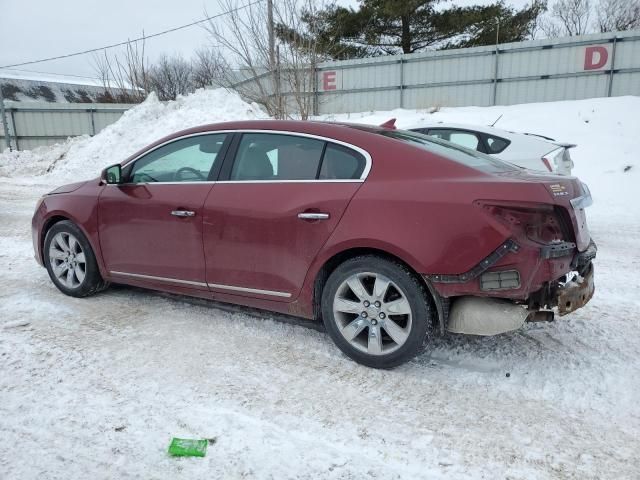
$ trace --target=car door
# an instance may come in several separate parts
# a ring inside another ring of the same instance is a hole
[[[291,133],[246,132],[241,134],[225,162],[221,178],[206,200],[204,210],[204,248],[207,272],[206,277],[212,291],[284,301],[294,300],[299,292],[311,263],[339,222],[348,203],[360,186],[370,167],[370,156],[363,150],[314,137]]]
[[[123,168],[124,185],[106,185],[100,196],[98,206],[99,234],[103,260],[112,276],[171,284],[206,290],[204,253],[202,247],[204,201],[214,185],[210,179],[219,170],[223,153],[228,145],[227,134],[213,134],[209,133],[184,137],[160,146],[144,154]]]

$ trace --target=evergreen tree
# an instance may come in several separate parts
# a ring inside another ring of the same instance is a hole
[[[358,9],[341,7],[333,4],[323,10],[303,13],[303,20],[306,27],[304,32],[295,31],[284,25],[277,25],[277,33],[282,41],[302,45],[316,43],[316,51],[326,58],[341,59],[399,53],[412,53],[431,48],[442,49],[495,44],[498,23],[500,43],[524,40],[529,37],[538,17],[546,8],[546,0],[533,0],[532,4],[518,10],[504,4],[503,0],[484,6],[437,8],[442,0],[361,0]]]

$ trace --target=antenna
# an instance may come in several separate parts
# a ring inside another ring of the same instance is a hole
[[[503,114],[502,114],[490,125],[491,127],[495,126],[496,123],[502,118]]]

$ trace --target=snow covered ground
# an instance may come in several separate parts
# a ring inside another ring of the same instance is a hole
[[[92,139],[74,139],[65,144],[31,152],[0,154],[0,436],[4,442],[0,465],[0,479],[51,478],[206,478],[453,479],[462,478],[561,479],[638,478],[640,467],[640,355],[640,214],[636,193],[640,178],[637,146],[640,130],[633,113],[640,110],[640,98],[632,97],[500,107],[444,109],[434,115],[446,121],[491,123],[503,112],[499,126],[542,133],[581,145],[572,154],[578,175],[590,184],[596,202],[589,212],[591,231],[600,248],[596,266],[596,294],[589,306],[552,324],[529,325],[519,331],[491,338],[455,336],[435,340],[430,350],[409,364],[388,372],[364,368],[343,357],[324,333],[257,311],[233,312],[223,305],[172,297],[134,288],[116,287],[83,301],[61,295],[32,257],[30,218],[38,196],[65,181],[97,175],[98,171],[165,133],[195,124],[238,118],[256,118],[264,115],[235,97],[215,91],[201,93],[164,106],[152,98]],[[203,459],[174,459],[165,453],[172,436],[216,439]],[[396,111],[349,116],[352,121],[379,122],[397,115],[400,126],[414,123],[428,112]]]

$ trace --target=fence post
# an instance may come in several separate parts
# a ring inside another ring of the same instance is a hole
[[[493,86],[492,101],[492,105],[496,106],[497,100],[497,91],[498,73],[499,49],[497,43],[496,45],[495,53],[494,72]]]
[[[400,108],[404,108],[404,64],[405,62],[404,57],[401,57],[400,62]]]
[[[95,109],[91,108],[92,109],[88,109],[89,113],[90,113],[91,125],[92,132],[92,136],[95,136],[96,134],[95,119],[94,117]]]
[[[319,94],[318,75],[319,71],[316,65],[314,65],[313,70],[313,77],[314,75],[313,82],[313,115],[318,117],[319,113],[318,111],[319,109]]]
[[[613,37],[612,55],[608,82],[607,89],[607,97],[611,97],[614,77],[615,61],[617,41],[617,34]]]
[[[16,110],[15,108],[11,108],[10,111],[10,115],[12,127],[14,138],[15,144],[15,148],[16,150],[20,150],[19,145],[18,133],[14,115]]]
[[[0,115],[2,118],[2,124],[6,146],[11,152],[11,139],[6,118],[6,115],[4,103],[4,98],[2,90],[2,86],[0,83]]]

